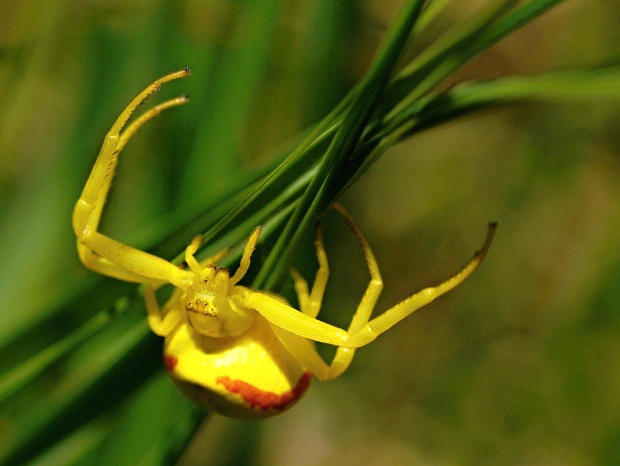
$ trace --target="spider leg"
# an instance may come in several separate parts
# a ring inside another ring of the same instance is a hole
[[[294,282],[294,286],[298,299],[299,306],[301,312],[312,317],[316,317],[317,316],[312,314],[309,304],[309,296],[308,283],[299,272],[295,268],[291,268],[290,273],[292,277]]]
[[[352,217],[340,204],[336,203],[332,206],[336,211],[344,217],[349,227],[356,237],[363,251],[370,275],[370,280],[360,303],[353,317],[348,330],[349,333],[355,333],[368,323],[373,310],[379,297],[383,287],[383,283],[377,262],[368,242]]]
[[[230,279],[230,286],[231,288],[237,284],[243,277],[247,272],[249,268],[250,264],[250,259],[258,241],[261,231],[261,227],[257,226],[252,232],[244,248],[244,252],[240,261],[240,264],[234,275]]]
[[[185,253],[185,261],[193,272],[200,277],[204,268],[214,265],[220,260],[227,256],[232,251],[230,247],[226,248],[214,255],[202,260],[199,263],[195,256],[195,254],[203,240],[202,235],[196,235],[187,247]]]
[[[285,330],[275,325],[271,324],[271,328],[290,353],[295,357],[304,368],[312,373],[315,377],[321,381],[325,381],[334,379],[340,376],[349,366],[355,353],[355,349],[338,347],[335,355],[331,363],[327,364],[317,350],[312,341]]]
[[[455,288],[470,276],[478,267],[484,258],[491,244],[496,228],[496,223],[490,223],[488,227],[487,235],[484,243],[481,249],[477,251],[471,261],[457,273],[437,286],[426,288],[399,303],[373,319],[355,334],[351,336],[351,340],[359,339],[364,340],[374,335],[373,339],[415,311],[428,304],[440,296]]]
[[[290,352],[316,377],[322,381],[330,380],[338,377],[348,368],[355,354],[355,349],[338,346],[331,364],[327,364],[317,352],[313,343],[292,333],[272,325],[274,331]],[[376,260],[368,243],[358,226],[348,212],[339,203],[333,206],[345,219],[357,238],[363,250],[370,273],[371,279],[360,304],[357,309],[347,330],[348,335],[354,333],[367,323],[382,289],[383,284]],[[329,273],[327,258],[324,248],[322,230],[317,223],[315,247],[319,266],[310,295],[306,282],[296,271],[292,271],[295,287],[302,312],[311,317],[316,317],[319,313]]]
[[[495,224],[490,224],[485,242],[482,248],[475,254],[473,259],[459,272],[438,286],[426,288],[401,302],[368,322],[368,316],[372,311],[378,295],[379,284],[370,284],[362,299],[347,331],[321,321],[302,313],[282,302],[268,295],[250,290],[240,295],[241,303],[245,306],[256,310],[273,325],[304,338],[345,348],[358,348],[371,342],[379,335],[415,311],[459,285],[478,268],[490,246],[495,230]],[[347,357],[342,356],[342,361],[346,362]],[[370,250],[365,252],[369,258]]]
[[[167,281],[179,286],[184,283],[185,273],[169,262],[125,245],[99,233],[97,229],[115,171],[118,160],[118,155],[128,141],[142,125],[156,116],[164,109],[186,103],[187,97],[181,97],[167,101],[150,109],[125,128],[128,120],[139,104],[168,81],[188,76],[190,71],[186,69],[166,76],[155,81],[134,98],[117,119],[107,134],[94,166],[73,212],[73,227],[78,240],[77,246],[79,255],[84,265],[100,273],[128,281],[155,285]]]
[[[180,294],[184,291],[176,287],[163,309],[160,308],[155,293],[158,287],[148,285],[143,289],[143,294],[147,311],[147,320],[151,329],[156,335],[164,337],[168,336],[177,326],[183,318],[185,312],[178,306],[173,305],[179,302]]]
[[[291,273],[293,280],[301,311],[305,314],[311,317],[316,318],[320,310],[329,274],[329,266],[323,242],[323,234],[321,226],[318,222],[316,228],[316,235],[315,246],[317,258],[319,265],[312,288],[311,292],[308,291],[308,285],[305,279],[299,273],[296,269],[292,269]]]
[[[158,286],[168,282],[180,287],[185,287],[188,281],[188,272],[163,259],[126,245],[95,231],[89,231],[87,235],[78,240],[78,250],[79,256],[85,266],[99,273],[115,278],[131,282],[148,284],[154,286]]]
[[[201,244],[203,239],[201,235],[196,235],[187,247],[185,251],[185,261],[193,272],[200,277],[202,268],[195,257],[195,254]]]

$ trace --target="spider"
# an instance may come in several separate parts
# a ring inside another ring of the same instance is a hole
[[[490,224],[484,245],[461,271],[439,285],[422,290],[374,318],[370,318],[383,285],[377,263],[366,239],[350,215],[338,203],[333,206],[344,218],[361,246],[371,279],[346,331],[317,319],[329,273],[321,226],[317,224],[315,246],[319,267],[311,288],[296,270],[291,270],[300,309],[292,308],[282,296],[238,285],[250,266],[250,259],[259,239],[261,227],[253,229],[244,248],[239,267],[232,276],[227,269],[217,267],[216,263],[227,254],[227,250],[200,262],[194,257],[203,239],[195,237],[185,250],[185,267],[179,267],[163,259],[121,243],[98,232],[98,226],[118,161],[118,156],[128,141],[141,126],[167,108],[187,103],[187,97],[178,97],[155,106],[127,125],[128,120],[139,104],[168,81],[188,76],[191,70],[185,69],[165,76],[155,81],[136,96],[122,112],[106,136],[91,173],[73,212],[73,228],[77,237],[77,250],[83,264],[94,271],[114,278],[146,285],[143,291],[150,329],[164,338],[164,364],[171,377],[180,390],[201,406],[227,416],[243,418],[264,418],[278,414],[289,408],[304,394],[313,376],[322,381],[338,378],[349,366],[357,348],[366,345],[407,316],[463,282],[481,263],[492,241],[496,224]],[[317,352],[314,341],[336,346],[335,356],[329,365]],[[157,288],[170,283],[176,288],[161,308],[155,295]]]

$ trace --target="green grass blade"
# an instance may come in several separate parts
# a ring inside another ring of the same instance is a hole
[[[538,17],[567,0],[530,0],[530,1],[512,11],[487,30],[485,34],[480,37],[478,41],[470,46],[467,53],[463,56],[467,60],[496,43],[513,32],[530,23]]]
[[[283,280],[290,266],[292,259],[303,239],[320,213],[326,206],[325,198],[332,186],[340,169],[360,138],[368,119],[385,87],[420,13],[424,2],[420,0],[410,0],[402,7],[401,11],[378,54],[377,58],[361,84],[359,94],[347,112],[343,122],[326,153],[316,174],[272,250],[253,285],[265,289],[272,289]]]
[[[156,360],[149,356],[157,353],[158,338],[153,338],[144,319],[141,318],[135,322],[118,320],[116,328],[110,327],[107,337],[108,342],[103,352],[99,347],[78,351],[75,356],[81,356],[81,360],[56,382],[53,387],[40,397],[33,408],[18,414],[10,422],[13,441],[10,445],[4,445],[5,450],[0,451],[0,464],[17,464],[45,449],[83,423],[92,419],[98,414],[116,405],[119,396],[127,396],[159,367],[159,358]],[[110,379],[123,378],[125,383],[110,385]],[[2,409],[6,417],[14,410],[7,404]],[[34,396],[26,392],[18,395],[25,397]]]
[[[276,0],[259,0],[251,2],[246,2],[241,9],[239,23],[235,30],[237,35],[231,39],[232,49],[222,59],[217,68],[203,117],[198,127],[193,149],[184,170],[184,182],[181,186],[180,202],[196,199],[210,200],[226,189],[227,179],[235,170],[239,170],[242,162],[238,150],[238,138],[239,124],[247,113],[255,94],[255,90],[263,76],[268,59],[274,30],[278,16],[280,3]]]
[[[111,320],[108,312],[102,311],[95,316],[75,331],[67,335],[59,341],[45,348],[44,350],[37,353],[31,358],[21,363],[0,377],[0,403],[9,397],[52,365],[77,347],[104,327]]]
[[[517,76],[459,84],[445,93],[422,99],[408,110],[407,129],[401,132],[400,140],[411,136],[429,128],[448,122],[474,111],[479,111],[490,107],[525,101],[579,102],[584,101],[597,101],[612,102],[620,99],[620,64],[614,64],[606,66],[550,72],[527,76]],[[390,128],[385,131],[385,135],[393,133],[396,128]]]
[[[391,120],[414,101],[431,90],[463,62],[463,51],[495,21],[517,2],[514,0],[496,0],[487,4],[468,19],[458,24],[448,31],[411,62],[397,77],[391,84],[388,92],[390,100],[399,102],[385,115],[384,120]],[[403,96],[398,89],[408,89],[407,95]]]

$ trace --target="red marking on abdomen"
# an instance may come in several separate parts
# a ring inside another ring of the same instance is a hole
[[[261,390],[254,386],[241,380],[233,380],[227,376],[221,376],[216,378],[216,383],[222,384],[228,391],[239,395],[254,408],[261,410],[275,409],[279,410],[283,409],[288,405],[302,396],[310,384],[312,376],[310,372],[307,372],[302,375],[294,388],[281,394]]]
[[[172,372],[176,366],[178,362],[178,358],[175,358],[177,357],[171,355],[165,354],[164,357],[164,364],[168,372]]]

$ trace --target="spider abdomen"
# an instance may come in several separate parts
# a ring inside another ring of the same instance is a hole
[[[237,337],[213,338],[198,334],[186,323],[181,324],[166,340],[164,351],[165,365],[174,382],[185,395],[204,408],[232,417],[251,419],[265,418],[279,414],[294,405],[301,397],[309,386],[312,376],[286,349],[271,330],[269,324],[262,317],[257,316],[250,330]]]

